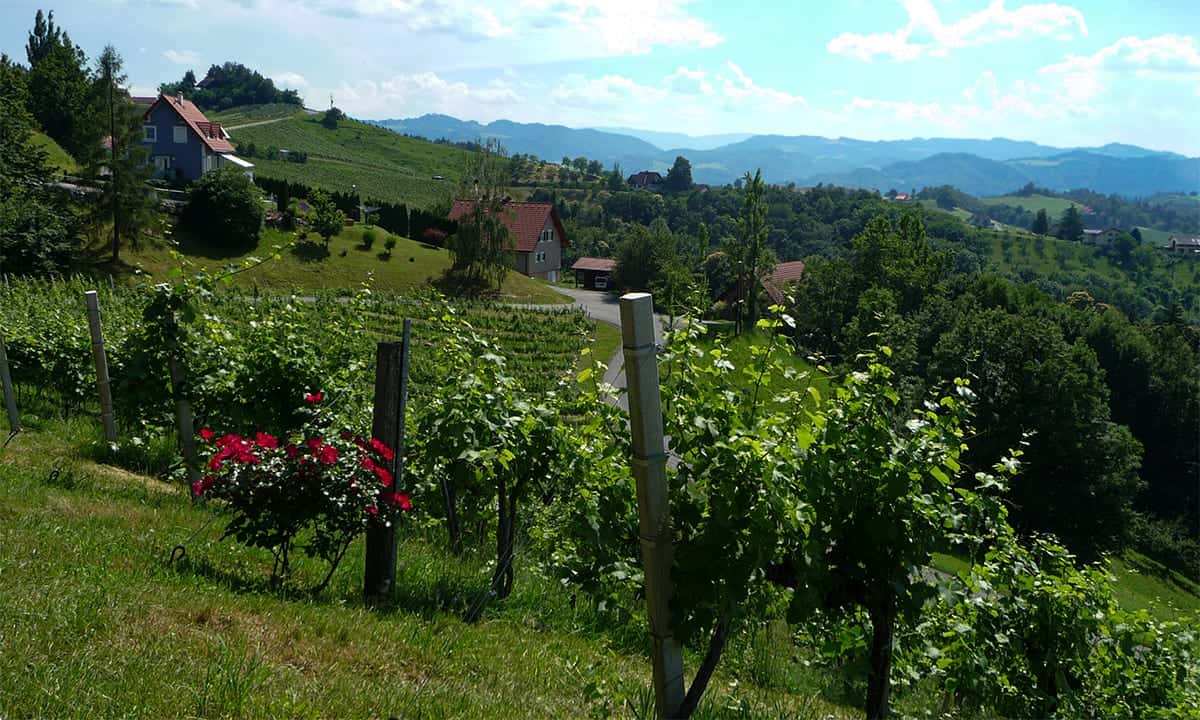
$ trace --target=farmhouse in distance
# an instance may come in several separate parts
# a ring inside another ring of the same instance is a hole
[[[561,269],[562,249],[569,245],[564,226],[553,204],[542,202],[506,202],[500,218],[511,234],[515,248],[513,269],[526,276],[554,282],[558,280]],[[449,220],[458,221],[474,209],[474,200],[456,200],[449,214]]]

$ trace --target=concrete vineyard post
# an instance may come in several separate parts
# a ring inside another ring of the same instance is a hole
[[[88,317],[101,411],[101,415],[106,441],[112,443],[117,439],[109,377],[101,323],[97,292],[93,290],[85,292]]]
[[[395,451],[390,469],[394,479],[394,488],[399,486],[404,468],[404,431],[411,322],[405,319],[402,343],[382,342],[378,344],[372,435]],[[366,536],[364,579],[364,594],[368,599],[389,597],[395,584],[398,536],[394,522],[385,527],[373,526],[368,528]]]
[[[196,482],[200,479],[199,466],[195,438],[194,420],[190,404],[183,391],[186,379],[186,371],[182,362],[172,353],[169,358],[169,371],[172,388],[176,404],[177,432],[186,467],[189,485]]]
[[[656,354],[652,296],[647,293],[631,293],[620,297],[620,314],[632,440],[632,468],[636,481],[639,512],[639,529],[649,629],[652,642],[653,679],[657,714],[659,718],[675,718],[685,696],[681,649],[673,634],[670,617],[671,581],[670,575],[673,562],[672,536],[666,472],[667,465]]]

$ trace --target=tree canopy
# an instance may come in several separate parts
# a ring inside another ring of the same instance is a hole
[[[302,99],[294,89],[278,89],[272,80],[240,63],[226,62],[220,65],[211,65],[204,78],[197,83],[193,72],[189,69],[180,81],[172,83],[164,83],[159,86],[159,92],[168,95],[183,94],[203,109],[222,110],[241,105],[276,103],[302,105]]]

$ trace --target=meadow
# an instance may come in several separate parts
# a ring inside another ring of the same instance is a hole
[[[980,198],[981,202],[990,205],[1006,205],[1020,207],[1035,213],[1043,208],[1052,219],[1057,219],[1069,206],[1078,204],[1068,199],[1034,194],[1030,196],[1004,196]]]
[[[185,261],[190,269],[214,271],[233,265],[240,266],[256,259],[265,260],[262,264],[233,276],[233,283],[250,290],[311,293],[339,289],[348,293],[366,284],[383,293],[406,293],[427,290],[451,263],[446,250],[393,235],[396,245],[389,255],[384,245],[389,233],[380,228],[373,228],[376,239],[369,250],[362,241],[366,226],[356,225],[345,228],[331,240],[326,251],[319,237],[310,236],[313,242],[300,244],[295,233],[265,227],[257,247],[239,252],[218,252],[205,239],[193,237],[183,228],[177,229],[171,241],[144,244],[123,253],[124,265],[157,279],[167,279]],[[510,271],[506,276],[503,287],[492,296],[496,301],[529,304],[568,304],[571,299],[554,290],[546,283]]]

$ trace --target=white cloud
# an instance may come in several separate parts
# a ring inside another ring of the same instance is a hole
[[[511,34],[513,28],[500,20],[491,8],[463,0],[291,0],[287,5],[297,6],[318,13],[338,17],[391,23],[413,32],[446,33],[469,39],[496,38]],[[258,0],[265,3],[271,0]]]
[[[352,115],[363,117],[393,117],[410,116],[428,113],[444,113],[459,117],[495,119],[504,116],[506,110],[520,106],[526,101],[507,81],[496,79],[482,86],[473,87],[462,81],[449,81],[432,72],[421,72],[409,74],[399,74],[382,81],[363,80],[352,84],[344,83],[334,93],[336,104]]]
[[[270,77],[277,85],[286,88],[302,88],[308,86],[308,82],[304,76],[295,72],[286,71],[271,74]]]
[[[1143,39],[1136,36],[1124,37],[1090,55],[1070,55],[1061,62],[1042,67],[1037,74],[1058,86],[1060,97],[1065,101],[1085,105],[1097,99],[1118,84],[1122,87],[1136,87],[1138,91],[1144,91],[1154,85],[1174,85],[1178,83],[1200,83],[1200,48],[1194,38],[1180,35],[1166,34]],[[1133,74],[1137,79],[1122,77]]]
[[[804,105],[806,101],[802,96],[792,94],[779,90],[760,86],[747,76],[739,66],[730,61],[725,64],[733,74],[733,78],[727,77],[723,78],[723,88],[726,96],[735,99],[753,99],[762,101],[771,106],[781,106]]]
[[[910,61],[925,55],[941,57],[956,49],[1031,35],[1051,35],[1058,39],[1071,39],[1076,31],[1081,35],[1088,35],[1083,13],[1073,7],[1055,3],[1028,5],[1013,9],[1006,8],[1005,0],[992,0],[985,8],[952,23],[946,24],[931,0],[902,0],[909,19],[905,26],[892,32],[861,34],[847,32],[837,36],[827,44],[827,51],[869,62],[877,56],[885,56],[897,61]]]
[[[644,54],[656,46],[681,47],[711,47],[722,43],[725,39],[704,21],[689,14],[686,8],[691,0],[522,0],[519,6],[525,22],[538,29],[567,28],[573,36],[583,39],[596,38],[607,52],[614,54]]]
[[[170,49],[163,52],[163,57],[172,63],[182,65],[194,66],[200,64],[200,57],[197,52],[189,50],[178,50]]]
[[[701,69],[691,69],[685,66],[680,66],[677,70],[663,79],[663,84],[672,91],[684,94],[693,94],[712,95],[715,89],[708,79],[707,72]]]

